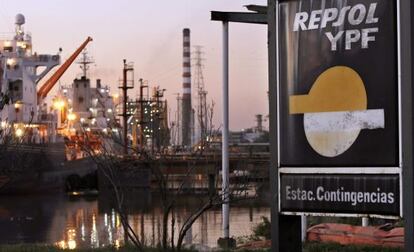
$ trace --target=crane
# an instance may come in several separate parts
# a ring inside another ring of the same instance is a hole
[[[60,78],[74,61],[77,57],[90,41],[92,41],[92,38],[88,36],[87,38],[81,45],[57,70],[42,86],[38,91],[37,94],[38,100],[38,104],[42,103],[41,102],[47,95],[57,82]]]

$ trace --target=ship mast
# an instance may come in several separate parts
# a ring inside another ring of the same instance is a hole
[[[88,71],[90,67],[89,65],[95,62],[93,60],[92,58],[88,56],[88,53],[86,49],[84,49],[82,53],[82,56],[80,60],[76,63],[79,64],[83,74],[82,77],[87,78],[87,71]]]

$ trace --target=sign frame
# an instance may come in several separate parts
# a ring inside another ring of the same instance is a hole
[[[286,1],[275,0],[276,38],[276,75],[277,107],[276,111],[277,125],[277,186],[278,191],[277,212],[283,215],[295,215],[318,216],[349,217],[371,217],[391,219],[398,219],[403,217],[403,180],[402,176],[403,170],[403,148],[402,129],[403,125],[402,118],[402,78],[401,73],[402,69],[401,50],[402,45],[401,40],[401,0],[393,0],[396,5],[396,18],[395,22],[396,36],[396,57],[397,67],[396,71],[397,77],[397,92],[398,138],[398,166],[386,167],[360,167],[356,166],[340,167],[315,167],[317,166],[285,167],[281,166],[281,162],[280,115],[281,104],[280,79],[279,68],[280,70],[280,46],[279,13],[280,3]],[[364,175],[368,174],[389,175],[399,175],[399,216],[393,215],[372,214],[358,213],[336,213],[322,212],[320,213],[304,211],[282,211],[281,201],[282,197],[281,192],[281,174],[327,174],[340,175],[359,174]]]

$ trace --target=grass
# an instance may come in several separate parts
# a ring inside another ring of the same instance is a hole
[[[35,244],[18,244],[14,245],[0,245],[0,252],[64,252],[62,251],[71,252],[75,251],[84,252],[109,252],[113,251],[122,252],[135,252],[138,250],[131,246],[123,247],[116,249],[113,247],[100,248],[78,249],[73,250],[65,249],[61,249],[51,245]],[[148,252],[158,252],[163,250],[156,248],[147,248],[143,251]],[[194,250],[183,249],[182,251],[187,252],[194,252]]]
[[[313,242],[311,243],[307,243],[304,245],[303,252],[401,252],[404,250],[397,248],[386,248],[374,246],[342,245],[334,243],[317,243]],[[132,247],[122,247],[117,250],[112,247],[103,248],[85,249],[68,250],[60,249],[56,247],[50,245],[34,244],[19,244],[15,245],[0,245],[0,252],[60,252],[64,251],[95,252],[109,252],[111,251],[128,252],[136,251],[136,249]],[[162,251],[161,249],[153,248],[148,248],[144,250],[147,252],[155,252]],[[253,251],[257,252],[265,252],[270,251],[270,248],[262,248]],[[246,252],[250,250],[244,249],[239,249],[238,252]],[[182,250],[186,252],[190,252],[192,250]]]

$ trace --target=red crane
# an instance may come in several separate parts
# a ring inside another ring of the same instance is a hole
[[[38,99],[38,104],[42,103],[41,102],[47,95],[57,82],[60,78],[74,61],[81,52],[92,39],[91,37],[87,37],[87,38],[81,45],[58,69],[42,86],[38,91],[37,93]]]

